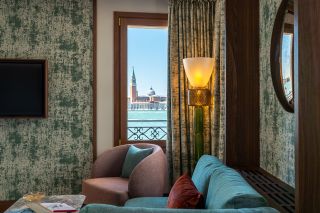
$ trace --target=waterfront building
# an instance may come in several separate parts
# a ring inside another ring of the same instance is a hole
[[[134,67],[133,70],[130,83],[130,97],[128,97],[128,110],[167,110],[167,97],[165,96],[161,96],[156,94],[155,90],[151,87],[147,94],[148,95],[143,95],[139,96],[138,93],[137,86],[137,82],[134,70]]]

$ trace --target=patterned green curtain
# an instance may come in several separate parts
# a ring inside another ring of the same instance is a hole
[[[168,108],[168,129],[167,152],[169,163],[171,181],[176,180],[181,174],[186,173],[191,174],[194,167],[193,148],[194,139],[193,136],[193,107],[187,106],[187,96],[186,91],[190,87],[184,70],[182,59],[188,57],[214,57],[216,60],[215,69],[208,87],[211,91],[212,97],[212,105],[204,107],[204,145],[205,153],[214,155],[223,159],[224,149],[224,111],[225,105],[224,101],[225,63],[225,56],[224,51],[225,45],[224,0],[169,0],[169,63]]]

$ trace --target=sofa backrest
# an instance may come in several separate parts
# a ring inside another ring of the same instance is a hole
[[[210,179],[211,175],[212,175],[213,171],[220,167],[224,166],[219,159],[213,156],[207,155],[203,155],[198,161],[192,176],[192,180],[198,190],[198,191],[202,193],[205,199],[206,199],[207,192]]]
[[[248,184],[240,174],[233,169],[225,166],[222,169],[222,167],[213,171],[208,188],[205,207],[208,209],[232,209],[247,208],[264,207],[268,205],[264,197],[263,197]]]

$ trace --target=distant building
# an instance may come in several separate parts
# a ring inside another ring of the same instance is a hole
[[[128,97],[128,109],[131,110],[166,110],[167,108],[167,97],[165,96],[161,96],[155,94],[157,93],[153,90],[152,86],[150,89],[147,94],[148,95],[144,95],[138,96],[137,86],[135,72],[133,67],[132,78],[131,76],[130,87],[130,97]]]
[[[136,102],[136,101],[138,94],[137,90],[136,79],[134,69],[133,67],[133,72],[130,84],[130,96],[131,102]]]

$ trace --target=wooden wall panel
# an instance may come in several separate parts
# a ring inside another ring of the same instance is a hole
[[[226,63],[226,156],[225,160],[227,165],[234,167],[259,167],[259,1],[253,0],[246,0],[240,1],[230,0],[226,0],[226,39],[227,44]]]
[[[320,0],[297,0],[296,4],[298,11],[298,49],[295,50],[295,61],[299,62],[295,66],[295,79],[298,80],[295,84],[297,93],[298,104],[295,108],[298,119],[298,141],[296,147],[296,198],[297,212],[302,213],[314,213],[320,211],[320,135],[320,38]]]
[[[15,201],[11,200],[13,201],[0,201],[0,213],[2,213],[6,211],[9,207],[13,205]]]

